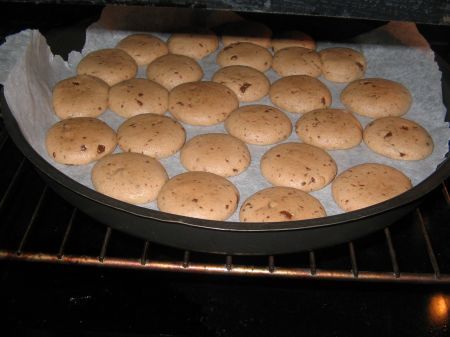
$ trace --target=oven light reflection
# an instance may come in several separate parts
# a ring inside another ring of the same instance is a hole
[[[442,294],[434,294],[430,299],[428,306],[428,313],[429,319],[431,324],[435,326],[444,326],[448,324],[449,316],[450,297]]]

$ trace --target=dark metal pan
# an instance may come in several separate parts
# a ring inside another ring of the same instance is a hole
[[[212,221],[190,218],[147,209],[122,202],[106,196],[84,186],[63,174],[42,158],[25,139],[7,104],[2,89],[1,102],[5,125],[11,137],[18,147],[37,169],[40,174],[53,190],[79,209],[101,222],[113,228],[150,241],[189,250],[218,253],[235,254],[277,254],[305,250],[310,250],[352,240],[388,226],[417,207],[423,197],[450,175],[450,159],[448,158],[425,180],[407,192],[386,202],[353,212],[316,219],[292,222],[272,223],[239,223]],[[448,88],[449,82],[450,70],[448,65],[440,62],[443,73],[443,86]]]

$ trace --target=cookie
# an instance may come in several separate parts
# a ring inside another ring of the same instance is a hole
[[[236,137],[249,144],[264,145],[274,144],[282,141],[288,138],[292,131],[292,127],[290,119],[284,113],[278,109],[267,105],[247,105],[233,111],[225,122],[225,127],[228,133]]]
[[[163,87],[155,82],[145,79],[139,78],[136,78],[121,82],[111,87],[109,94],[109,106],[111,110],[121,116],[126,118],[141,114],[150,113],[163,115],[167,111],[168,105],[168,91]]]
[[[331,93],[327,87],[322,82],[315,78],[304,75],[295,75],[282,78],[273,83],[270,89],[269,94],[272,103],[284,110],[293,113],[298,113],[302,114],[317,109],[328,108],[331,104],[332,100]]]
[[[103,49],[94,51],[86,55],[79,63],[77,67],[77,75],[89,75],[97,77],[103,80],[110,86],[114,85],[122,81],[133,78],[137,75],[138,66],[132,57],[122,50],[118,49]]]
[[[315,146],[304,143],[296,143],[292,142],[277,145],[266,152],[261,159],[260,166],[262,175],[273,185],[278,186],[293,187],[307,192],[318,190],[329,184],[334,178],[337,172],[337,167],[335,162],[327,152]]]
[[[63,120],[53,125],[48,131],[46,137],[46,147],[49,154],[56,162],[69,165],[81,165],[90,163],[101,158],[110,153],[115,149],[117,142],[115,132],[107,124],[100,120],[89,117],[78,117]]]
[[[245,42],[241,42],[230,45],[224,48],[217,56],[216,60],[217,64],[223,67],[235,65],[239,65],[251,67],[263,72],[267,71],[271,67],[272,61],[272,54],[266,49],[260,46],[250,43]]]
[[[130,152],[141,153],[156,158],[163,158],[168,157],[176,153],[185,143],[186,135],[184,128],[176,121],[171,118],[164,116],[152,114],[142,114],[130,118],[123,123],[118,129],[117,133],[119,146],[125,152]]]
[[[235,176],[240,174],[247,169],[251,161],[250,153],[245,143],[238,139],[227,134],[215,133],[209,133],[196,136],[189,140],[180,152],[180,160],[182,165],[189,171],[203,171],[213,173],[225,177]]]
[[[149,64],[159,57],[168,54],[168,48],[165,42],[158,38],[150,34],[133,34],[126,37],[119,42],[116,47],[117,48],[122,50],[129,54],[135,61],[139,65],[145,65]]]
[[[157,160],[142,154],[134,153],[120,153],[109,155],[103,158],[96,163],[92,170],[92,182],[96,190],[101,193],[116,199],[133,204],[144,204],[155,200],[164,183],[168,180],[168,176],[163,166]]]
[[[300,31],[293,30],[289,31],[285,31],[278,34],[272,39],[272,47],[275,52],[285,48],[294,47],[300,47],[309,49],[313,50],[316,49],[316,44],[313,38],[307,34]]]
[[[374,118],[378,118],[392,116],[401,116],[407,113],[411,106],[412,102],[412,97],[408,89],[400,83],[385,79],[377,78],[367,78],[352,82],[342,91],[340,96],[342,104],[350,111],[363,116]]]
[[[244,102],[250,102],[258,100],[267,95],[270,87],[270,82],[264,74],[256,69],[245,66],[229,66],[220,69],[213,75],[212,81],[225,85],[235,93],[239,101]]]
[[[364,141],[371,150],[379,154],[392,159],[405,160],[421,160],[429,156],[433,151],[433,140],[427,131],[421,126],[413,121],[397,117],[383,117],[375,120],[368,124],[363,133]]]
[[[364,77],[366,66],[366,61],[364,55],[357,51],[349,48],[327,48],[319,52],[322,65],[322,75],[328,80],[340,83],[347,83]]]
[[[233,214],[237,207],[239,200],[239,192],[235,186],[225,178],[208,172],[187,172],[176,176],[170,179],[163,187],[159,194],[157,199],[158,207],[161,211],[175,214],[197,218],[213,220],[226,220]]]
[[[108,108],[108,95],[109,87],[107,83],[100,79],[89,75],[78,75],[78,76],[67,78],[57,83],[53,89],[52,103],[55,114],[62,119],[77,117],[96,117],[103,113]]]
[[[179,85],[184,83],[198,81],[203,78],[203,71],[199,64],[192,58],[182,55],[168,54],[157,59],[150,64],[147,69],[147,78],[158,83],[167,89],[170,90]]]
[[[280,76],[305,75],[316,77],[320,76],[322,72],[321,67],[321,61],[319,55],[315,50],[299,47],[290,47],[279,50],[275,54],[272,63],[272,67]]]
[[[362,139],[362,127],[358,120],[349,112],[341,109],[321,109],[311,111],[303,115],[297,122],[295,128],[297,134],[301,141],[327,150],[348,149],[359,145]]]
[[[218,38],[211,30],[205,29],[191,29],[189,32],[172,34],[167,43],[170,53],[188,56],[194,59],[199,60],[214,52],[218,47]]]
[[[212,125],[220,123],[225,120],[232,111],[239,107],[239,103],[237,97],[232,91],[222,84],[208,81],[186,83],[176,87],[169,93],[169,112],[178,120],[188,124],[202,126]]]
[[[263,24],[258,22],[250,21],[239,21],[237,22],[232,22],[225,25],[222,30],[222,42],[225,47],[230,45],[234,43],[242,42],[246,42],[258,45],[264,48],[271,48],[271,40],[272,32],[270,28]]]
[[[276,222],[295,221],[323,217],[327,215],[319,200],[305,192],[294,188],[284,187],[272,187],[260,191],[254,194],[250,197],[242,204],[239,215],[241,222]]]
[[[392,198],[408,190],[412,187],[410,179],[398,170],[389,166],[375,163],[367,163],[355,166],[341,173],[335,180],[332,185],[332,194],[335,201],[341,209],[347,212],[367,207],[384,201]]]

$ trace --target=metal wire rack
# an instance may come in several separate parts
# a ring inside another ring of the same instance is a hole
[[[320,250],[286,255],[257,257],[247,256],[226,256],[185,251],[156,244],[129,236],[97,223],[60,198],[43,182],[29,163],[20,153],[3,130],[0,135],[0,209],[0,260],[9,260],[103,267],[125,268],[186,273],[273,277],[307,279],[420,283],[450,283],[450,248],[448,244],[450,237],[450,200],[446,182],[429,195],[414,212],[382,232],[339,246]]]

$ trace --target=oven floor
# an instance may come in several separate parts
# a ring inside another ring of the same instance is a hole
[[[450,304],[450,288],[419,285],[363,284],[336,282],[317,282],[264,279],[245,279],[229,277],[196,276],[124,270],[99,269],[87,267],[69,267],[39,264],[1,262],[0,267],[0,301],[7,310],[0,318],[3,336],[247,336],[345,336],[448,336],[448,311]]]

